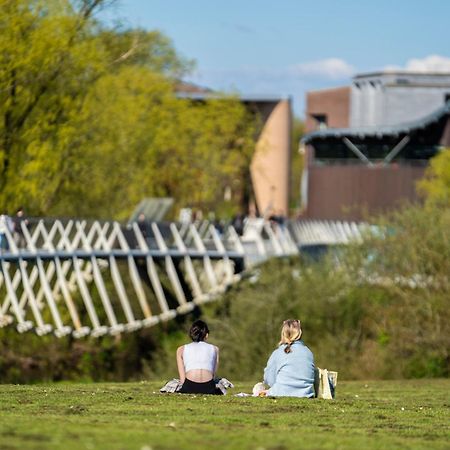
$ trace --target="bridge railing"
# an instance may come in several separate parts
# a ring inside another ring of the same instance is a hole
[[[115,222],[49,219],[30,219],[22,222],[19,230],[5,230],[2,237],[3,247],[0,254],[0,327],[14,323],[19,332],[33,330],[40,336],[51,332],[60,337],[71,333],[76,337],[91,335],[116,334],[152,325],[190,311],[197,305],[212,300],[238,280],[243,269],[270,258],[296,254],[303,244],[318,242],[329,244],[344,243],[360,235],[357,224],[296,222],[279,225],[259,219],[247,220],[241,237],[231,225],[219,230],[210,222],[187,223],[159,223],[135,222],[125,226]]]

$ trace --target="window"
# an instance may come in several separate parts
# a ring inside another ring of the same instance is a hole
[[[311,114],[312,118],[316,121],[316,129],[322,130],[327,128],[327,115],[325,114]]]

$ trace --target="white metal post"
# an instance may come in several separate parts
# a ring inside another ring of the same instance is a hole
[[[191,286],[193,293],[193,297],[200,299],[203,295],[198,278],[193,265],[192,260],[189,255],[187,249],[179,232],[175,224],[171,222],[170,227],[175,243],[177,247],[180,252],[184,253],[184,262],[186,271],[190,281]]]
[[[124,327],[123,324],[119,324],[114,311],[102,277],[98,263],[97,259],[93,254],[89,259],[92,266],[94,280],[102,303],[106,313],[108,320],[110,324],[110,333],[114,335],[114,334],[118,334],[124,331]],[[82,244],[86,251],[90,252],[94,251],[90,244],[87,240],[83,229],[80,228],[78,223],[75,225],[78,226],[80,232]]]
[[[144,238],[141,231],[138,226],[138,225],[135,221],[132,226],[137,240],[138,244],[142,251],[147,252],[146,260],[146,264],[147,274],[148,275],[157,300],[161,310],[161,314],[159,316],[161,320],[168,320],[176,316],[176,311],[169,308],[161,283],[158,275],[156,266],[152,257],[149,253],[149,249],[147,243]]]
[[[168,276],[173,288],[178,301],[180,305],[177,309],[178,309],[180,313],[187,312],[193,309],[194,305],[191,303],[189,304],[186,299],[185,295],[178,277],[175,266],[169,252],[164,240],[156,223],[154,221],[151,225],[153,233],[155,237],[159,250],[166,254],[165,258],[165,264],[166,272]]]

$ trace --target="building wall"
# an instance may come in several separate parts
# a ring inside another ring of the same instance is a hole
[[[318,129],[318,123],[313,116],[319,114],[327,115],[327,127],[336,128],[345,128],[349,126],[350,91],[350,87],[339,87],[341,88],[327,89],[316,91],[307,92],[306,105],[306,114],[305,129],[307,133]]]
[[[353,80],[351,87],[350,102],[350,127],[395,125],[421,118],[433,112],[444,105],[446,97],[450,95],[450,74],[416,74],[399,72],[397,73],[381,73],[356,76]]]
[[[304,216],[310,219],[333,220],[363,220],[367,213],[374,214],[385,212],[396,208],[406,200],[414,202],[419,200],[415,189],[417,181],[424,175],[425,167],[392,165],[386,166],[372,167],[356,165],[322,166],[308,166],[308,183],[307,190],[308,200]]]
[[[400,124],[423,118],[437,110],[450,100],[450,74],[429,74],[398,72],[383,72],[356,76],[346,94],[344,88],[311,92],[307,94],[306,132],[317,130],[317,124],[311,115],[315,114],[330,114],[329,128],[339,128],[375,127]],[[365,218],[366,214],[372,215],[395,209],[405,200],[414,202],[419,200],[416,191],[416,182],[424,175],[426,160],[421,167],[394,164],[371,167],[352,163],[347,160],[342,160],[342,164],[318,166],[314,161],[314,149],[310,145],[306,147],[304,173],[302,183],[302,197],[305,217],[313,219],[341,220],[359,220]],[[440,141],[435,144],[450,145],[450,120]],[[347,122],[342,120],[345,116],[347,110]]]
[[[290,99],[285,99],[273,104],[259,104],[264,121],[264,125],[256,146],[256,150],[251,163],[251,176],[258,209],[261,214],[268,214],[273,211],[284,215],[288,214],[289,201],[291,130],[292,113]]]
[[[450,118],[448,118],[443,134],[439,143],[442,146],[450,148]]]
[[[444,105],[446,94],[450,95],[450,85],[446,88],[405,87],[401,86],[390,86],[387,90],[385,111],[385,120],[387,125],[400,123],[411,120],[419,119],[433,112]]]

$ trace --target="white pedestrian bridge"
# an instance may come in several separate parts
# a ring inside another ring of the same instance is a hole
[[[30,219],[21,223],[21,229],[14,231],[4,230],[0,255],[0,327],[13,326],[20,332],[32,331],[41,336],[50,333],[60,337],[70,334],[77,338],[89,335],[96,337],[106,334],[114,335],[147,327],[193,310],[198,305],[216,299],[231,285],[239,281],[245,270],[270,258],[296,255],[308,246],[324,246],[344,244],[361,237],[364,224],[323,221],[290,221],[283,225],[271,223],[262,219],[247,219],[242,236],[230,225],[219,230],[210,222],[188,223],[164,223],[136,222],[126,225],[114,222],[50,219]]]

